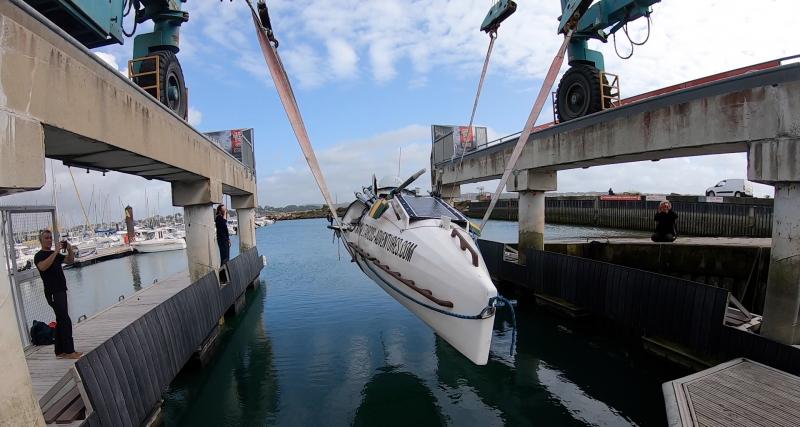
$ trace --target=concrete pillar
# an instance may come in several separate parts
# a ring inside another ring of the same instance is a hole
[[[800,344],[800,214],[800,183],[776,183],[774,205],[771,255],[761,334],[766,337],[789,345]]]
[[[3,362],[3,376],[0,382],[0,426],[45,426],[43,415],[33,392],[31,379],[26,361],[19,331],[9,275],[7,267],[5,234],[0,229],[0,358]]]
[[[174,206],[183,206],[186,231],[187,254],[190,278],[193,283],[220,266],[220,260],[219,251],[216,240],[216,230],[214,222],[214,204],[222,202],[222,186],[220,182],[207,179],[192,181],[172,182],[172,201]]]
[[[440,197],[449,203],[453,203],[461,194],[460,189],[460,184],[442,184],[440,192],[441,192]]]
[[[519,264],[526,264],[526,251],[530,249],[544,250],[545,204],[545,192],[557,190],[557,177],[556,172],[536,172],[529,170],[523,170],[515,174],[507,183],[506,187],[507,191],[519,192],[518,209],[519,237]]]
[[[775,189],[771,254],[761,333],[763,336],[785,344],[800,344],[800,215],[800,170],[797,166],[800,161],[800,131],[792,120],[787,120],[783,124],[788,127],[781,136],[773,139],[750,143],[748,149],[748,180],[773,185]]]
[[[201,204],[197,205],[184,206],[184,218],[186,233],[187,254],[190,277],[193,283],[217,268],[220,264],[219,250],[216,239],[216,230],[214,222],[213,204]]]
[[[45,168],[44,135],[41,124],[37,121],[15,115],[0,108],[0,195],[38,189],[45,185]],[[4,97],[0,86],[0,98]]]
[[[257,205],[256,197],[253,193],[249,195],[235,196],[231,196],[231,207],[236,210],[238,221],[238,230],[240,242],[240,253],[255,246],[256,245],[255,232],[255,208]]]
[[[525,264],[526,258],[525,254],[528,249],[544,250],[545,205],[545,192],[541,191],[519,191],[518,210],[519,238],[519,260],[520,264]]]
[[[251,208],[240,208],[236,210],[238,221],[238,227],[240,251],[242,253],[251,248],[255,247],[256,243],[255,232],[255,209]]]

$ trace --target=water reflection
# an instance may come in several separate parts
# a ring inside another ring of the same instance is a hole
[[[380,420],[380,426],[440,426],[446,424],[439,409],[435,398],[429,389],[421,379],[408,372],[400,372],[391,367],[380,368],[380,373],[373,375],[362,391],[363,398],[356,412],[352,426],[368,426],[375,425],[376,420]]]
[[[483,404],[500,411],[504,423],[511,425],[526,424],[534,420],[546,425],[659,425],[664,423],[664,408],[657,390],[658,382],[653,383],[653,376],[665,379],[681,376],[677,373],[666,373],[652,361],[624,350],[624,346],[580,325],[556,319],[551,315],[533,311],[517,311],[519,328],[516,354],[512,357],[508,356],[508,343],[498,339],[508,326],[503,312],[498,313],[495,335],[489,362],[485,367],[477,369],[442,340],[437,338],[436,354],[440,361],[437,373],[439,382],[456,392],[466,389],[473,391]],[[641,393],[651,387],[653,393]]]
[[[228,426],[259,425],[274,422],[279,406],[280,390],[277,372],[273,364],[273,353],[271,341],[264,327],[263,311],[264,303],[262,287],[248,295],[248,302],[244,312],[224,325],[218,348],[225,350],[215,355],[211,366],[201,370],[185,369],[173,382],[164,397],[170,402],[165,408],[166,425],[191,425]]]
[[[136,256],[132,256],[130,262],[132,277],[132,283],[134,291],[138,291],[142,289],[141,276],[138,259]]]

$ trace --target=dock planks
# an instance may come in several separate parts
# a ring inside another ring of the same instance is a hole
[[[73,335],[76,351],[86,353],[94,349],[99,345],[107,341],[135,320],[139,318],[170,297],[176,294],[191,284],[187,271],[169,277],[158,282],[154,285],[137,292],[119,303],[94,315],[81,323],[74,323],[73,330]],[[47,401],[42,400],[52,388],[67,375],[75,363],[75,360],[55,358],[52,345],[34,347],[25,354],[31,376],[34,392],[42,407],[46,407]]]
[[[669,426],[755,426],[759,427],[774,426],[800,426],[800,377],[795,376],[745,358],[738,358],[686,377],[665,383],[662,385]]]

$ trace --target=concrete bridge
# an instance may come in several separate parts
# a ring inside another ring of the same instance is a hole
[[[193,283],[219,267],[220,262],[215,239],[212,205],[223,201],[223,194],[231,194],[232,208],[237,209],[242,253],[255,245],[254,209],[257,205],[255,172],[218,147],[170,110],[21,1],[0,1],[0,195],[39,189],[45,184],[45,157],[60,160],[68,165],[102,171],[116,171],[171,182],[173,205],[184,207],[190,278]],[[10,301],[10,286],[7,271],[0,274],[0,358],[4,362],[8,374],[0,384],[0,424],[32,425],[41,419],[41,413],[32,397],[30,382],[19,338],[16,334],[14,308]],[[5,419],[6,413],[17,417],[10,421]],[[3,259],[0,263],[4,271],[7,262]]]
[[[800,193],[800,63],[774,67],[650,98],[544,129],[531,135],[507,185],[507,191],[519,192],[519,241],[521,254],[528,248],[543,249],[545,192],[557,190],[557,171],[637,161],[746,151],[748,158],[748,180],[775,186],[771,258],[762,334],[783,343],[800,345]],[[465,154],[463,159],[437,158],[435,146],[432,158],[432,185],[446,198],[458,197],[460,184],[496,179],[502,175],[517,139],[512,138]]]

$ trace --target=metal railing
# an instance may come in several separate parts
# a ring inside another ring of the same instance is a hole
[[[38,240],[39,231],[43,229],[54,230],[56,214],[55,208],[51,206],[2,206],[0,210],[0,223],[5,243],[2,249],[5,260],[12,292],[19,330],[23,345],[27,347],[31,344],[29,330],[33,320],[37,320],[48,323],[55,319],[54,313],[47,303],[44,294],[43,284],[33,261],[33,257],[40,247]],[[58,241],[58,233],[54,231],[54,241]]]
[[[155,55],[145,57],[135,58],[128,61],[128,77],[143,89],[149,93],[158,100],[160,100],[161,87],[160,86],[160,56]],[[154,61],[154,66],[152,71],[143,71],[145,72],[134,70],[137,68],[136,64],[138,64],[138,70],[140,70],[146,61]],[[146,76],[151,76],[156,84],[148,85],[142,84],[142,77]],[[155,88],[155,92],[150,92]]]

